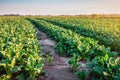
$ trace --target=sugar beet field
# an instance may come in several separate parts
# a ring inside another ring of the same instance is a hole
[[[120,18],[100,17],[89,17],[69,16],[48,16],[28,17],[24,17],[0,16],[0,80],[120,80]]]

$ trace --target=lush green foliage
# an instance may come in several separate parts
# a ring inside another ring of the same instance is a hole
[[[1,75],[0,80],[7,80],[15,78],[19,80],[32,80],[36,77],[39,72],[40,74],[44,65],[44,59],[40,56],[42,55],[38,54],[41,48],[38,43],[36,35],[36,30],[35,32],[33,25],[30,23],[32,23],[47,34],[48,36],[57,42],[56,47],[57,52],[62,56],[71,56],[71,57],[68,61],[73,71],[77,74],[79,78],[83,80],[87,79],[87,74],[83,71],[77,71],[77,70],[80,65],[78,61],[83,60],[87,61],[87,65],[90,69],[89,77],[90,76],[91,76],[93,80],[104,80],[102,79],[109,80],[120,80],[120,60],[119,56],[114,56],[117,54],[113,52],[111,52],[110,48],[107,48],[103,46],[107,46],[111,47],[113,50],[118,51],[120,50],[120,36],[119,32],[120,30],[118,22],[120,21],[119,19],[101,18],[85,18],[69,17],[71,18],[63,17],[53,17],[47,18],[43,17],[42,20],[32,19],[28,19],[29,21],[25,20],[24,18],[4,17],[0,17],[0,77]],[[48,53],[47,52],[46,55],[49,64],[51,64],[53,57]],[[16,73],[15,77],[12,76]],[[105,44],[103,45],[99,45],[101,44]]]
[[[58,26],[56,26],[43,20],[31,20],[31,22],[33,22],[35,24],[48,35],[56,41],[57,41],[57,45],[56,48],[59,53],[63,53],[65,55],[70,56],[68,55],[73,55],[73,53],[77,54],[75,55],[79,57],[79,59],[87,60],[88,59],[90,60],[96,56],[102,56],[106,54],[107,53],[111,54],[112,56],[112,53],[109,48],[106,48],[103,46],[98,45],[97,42],[92,39],[83,37],[78,35],[74,32],[73,32],[70,30],[65,29]]]
[[[54,23],[52,24],[58,25],[67,29],[70,29],[74,31],[83,36],[93,38],[96,40],[98,40],[100,44],[102,44],[108,47],[112,47],[110,48],[115,51],[120,51],[120,22],[119,24],[120,20],[119,18],[88,18],[72,17],[47,17],[45,18],[41,18],[44,19],[49,22]]]
[[[88,65],[88,67],[92,68],[90,74],[90,75],[95,76],[93,77],[97,79],[101,79],[104,80],[102,79],[111,80],[120,80],[120,58],[118,57],[119,58],[110,57],[109,54],[107,54],[103,56],[96,57],[90,62],[86,65]]]
[[[42,68],[44,64],[43,65],[44,60],[39,55],[40,47],[39,47],[36,35],[36,31],[34,29],[32,24],[26,20],[21,18],[16,17],[18,18],[11,17],[9,18],[4,17],[0,19],[0,76],[0,80],[7,80],[14,76],[11,75],[17,74],[18,75],[13,77],[16,77],[18,80],[23,79],[21,80],[27,79],[31,79],[33,80],[38,73],[41,73]]]
[[[91,73],[95,73],[94,79],[98,78],[103,79],[116,79],[116,76],[118,80],[119,78],[119,73],[120,75],[119,68],[119,61],[117,58],[117,62],[114,56],[115,53],[111,52],[109,48],[105,48],[105,47],[98,44],[96,40],[95,42],[94,40],[90,38],[86,38],[79,35],[69,29],[65,29],[59,26],[57,26],[43,20],[40,20],[30,19],[30,21],[40,28],[42,30],[48,35],[49,35],[50,38],[54,39],[57,43],[56,50],[57,48],[58,54],[59,52],[62,56],[65,55],[71,55],[73,56],[68,62],[71,66],[74,72],[75,71],[76,71],[79,65],[78,62],[80,59],[84,60],[91,61],[91,65],[90,63],[89,66],[91,69]],[[86,77],[84,71],[83,74],[84,75],[78,74],[83,72],[79,71],[77,75],[80,77],[82,77],[84,80]],[[117,65],[112,66],[110,63],[108,68],[107,66],[106,68],[106,64],[111,60],[113,60],[113,65],[114,63]],[[102,73],[110,75],[109,76],[108,78],[106,75],[102,75],[104,74]],[[97,60],[96,61],[96,64],[94,64],[94,60]],[[102,72],[99,73],[99,71],[100,71]],[[98,60],[95,59],[100,59]],[[115,73],[114,71],[115,69]],[[97,71],[98,70],[98,73]]]

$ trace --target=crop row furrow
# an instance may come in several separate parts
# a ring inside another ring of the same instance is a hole
[[[78,34],[74,32],[69,29],[65,29],[59,26],[57,26],[43,20],[29,19],[30,21],[38,27],[44,32],[51,38],[57,42],[56,49],[60,55],[64,56],[65,55],[69,56],[73,56],[68,62],[71,66],[74,72],[78,68],[79,64],[78,65],[79,60],[87,60],[87,67],[91,68],[90,72],[89,73],[89,77],[91,77],[95,79],[107,79],[111,80],[114,79],[118,80],[120,79],[119,75],[120,77],[119,66],[120,60],[119,56],[118,58],[114,57],[117,55],[115,53],[111,52],[109,48],[105,48],[105,47],[98,44],[97,42],[90,38],[86,38],[78,35]],[[81,71],[77,71],[77,73],[76,73],[80,78],[84,76],[85,75],[85,73]],[[81,76],[82,74],[83,76]]]

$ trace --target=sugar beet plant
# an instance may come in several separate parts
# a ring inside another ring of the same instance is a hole
[[[8,80],[12,78],[15,78],[19,80],[21,79],[24,80],[28,79],[29,80],[33,79],[32,80],[36,77],[38,73],[41,73],[43,65],[44,65],[43,63],[44,61],[42,57],[40,57],[38,53],[39,53],[41,47],[39,47],[37,39],[35,30],[34,29],[32,24],[26,20],[21,18],[17,18],[11,17],[9,18],[1,18],[0,21],[0,80]],[[17,75],[13,77],[14,74],[18,74]]]
[[[71,67],[73,72],[76,72],[78,68],[80,65],[78,62],[79,60],[76,55],[75,53],[74,53],[72,58],[68,60],[68,65],[69,63]]]
[[[107,55],[95,57],[92,61],[87,63],[87,65],[90,69],[91,68],[89,75],[92,76],[93,76],[94,79],[109,80],[120,80],[120,58],[118,57],[119,58],[111,57],[108,55],[110,54],[105,54]]]

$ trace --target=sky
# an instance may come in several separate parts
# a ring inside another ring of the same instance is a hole
[[[30,15],[72,15],[89,14],[96,14],[94,13],[99,14],[120,14],[120,0],[0,0],[0,15],[7,14],[13,14]]]

